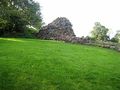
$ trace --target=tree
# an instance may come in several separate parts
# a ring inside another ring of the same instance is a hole
[[[109,40],[109,36],[107,34],[109,30],[109,29],[104,26],[99,23],[101,22],[96,22],[94,28],[93,26],[93,31],[90,33],[92,33],[92,37],[96,39],[96,40],[100,40],[104,41]]]
[[[0,0],[0,34],[8,33],[8,32],[10,33],[15,32],[19,32],[24,33],[25,29],[26,31],[27,26],[32,26],[37,29],[41,29],[40,28],[42,24],[42,20],[40,11],[40,7],[38,3],[37,3],[32,0]]]
[[[110,40],[113,42],[118,42],[116,43],[120,42],[120,30],[118,30],[114,37]]]

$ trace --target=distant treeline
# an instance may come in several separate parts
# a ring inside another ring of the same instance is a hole
[[[120,30],[117,31],[115,36],[114,37],[110,39],[110,36],[108,35],[109,29],[104,26],[99,23],[101,22],[96,22],[94,27],[93,28],[92,32],[91,32],[93,40],[94,39],[100,41],[107,41],[118,42],[116,43],[120,42]]]

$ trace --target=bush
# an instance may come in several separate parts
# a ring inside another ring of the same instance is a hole
[[[112,38],[111,41],[112,42],[118,43],[120,41],[118,39],[114,38]]]
[[[0,36],[3,37],[15,37],[19,38],[17,37],[24,38],[36,38],[36,33],[39,32],[35,29],[26,27],[27,28],[23,31],[25,32],[17,32],[15,31],[11,32],[7,32],[3,34],[3,32]]]

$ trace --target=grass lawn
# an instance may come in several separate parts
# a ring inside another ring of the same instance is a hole
[[[24,39],[4,38],[0,38],[0,90],[120,90],[120,53],[117,52],[112,50],[89,46],[70,44],[62,42],[44,40],[32,39]]]

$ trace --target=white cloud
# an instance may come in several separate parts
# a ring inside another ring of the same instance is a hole
[[[95,22],[98,21],[102,24],[111,29],[112,29],[111,34],[114,34],[116,30],[119,30],[120,28],[120,14],[119,10],[120,6],[120,1],[118,0],[36,0],[34,1],[38,1],[42,7],[42,9],[41,7],[44,22],[47,24],[51,22],[58,17],[66,17],[72,22],[74,31],[78,37],[79,36],[88,35],[94,25]]]

